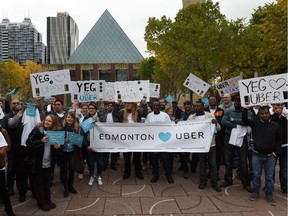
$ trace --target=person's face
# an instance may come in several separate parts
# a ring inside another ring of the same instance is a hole
[[[273,111],[276,112],[277,110],[277,113],[282,113],[284,106],[284,104],[282,103],[276,103],[278,104],[273,104]]]
[[[128,103],[127,102],[125,106],[127,110],[132,110],[133,104],[129,102]]]
[[[81,111],[83,115],[86,115],[88,112],[88,106],[82,106]]]
[[[52,129],[53,124],[53,120],[52,120],[51,116],[47,116],[44,121],[44,128],[47,130]]]
[[[212,106],[216,106],[217,105],[217,101],[215,97],[210,97],[209,100],[209,105]]]
[[[154,113],[159,113],[160,111],[160,103],[158,102],[153,102],[153,109]]]
[[[225,104],[229,104],[231,101],[231,95],[229,94],[224,94],[223,98],[222,96],[223,102]]]
[[[203,111],[204,109],[203,105],[200,103],[196,102],[194,105],[194,109],[196,113],[199,113]]]
[[[69,124],[67,125],[72,125],[75,119],[70,115],[68,114],[66,117],[66,122]]]
[[[3,104],[0,100],[0,107],[3,108]]]
[[[168,109],[167,113],[171,118],[173,115],[173,109]]]
[[[173,102],[172,105],[173,108],[176,108],[177,107],[177,103],[175,102]]]
[[[269,121],[270,117],[270,113],[268,109],[263,109],[265,110],[260,110],[259,115],[260,119],[264,121]]]
[[[186,112],[190,112],[192,109],[192,105],[190,104],[186,104],[184,105],[184,109]]]
[[[152,110],[150,106],[147,107],[147,112],[150,113],[152,112]]]
[[[241,101],[237,99],[235,100],[234,101],[234,107],[236,108],[240,108],[241,106]]]
[[[56,98],[52,96],[51,98],[50,96],[50,103],[53,104],[55,103]]]
[[[113,111],[113,104],[109,103],[106,105],[106,109],[108,113],[109,111],[109,113]]]
[[[89,115],[94,116],[97,110],[96,109],[94,106],[88,106],[88,111]]]
[[[55,101],[54,108],[56,112],[64,111],[63,110],[63,104],[62,106],[61,102],[57,101],[56,103]]]
[[[11,110],[13,111],[17,111],[15,110],[18,105],[20,105],[20,101],[17,99],[13,99],[10,104]]]

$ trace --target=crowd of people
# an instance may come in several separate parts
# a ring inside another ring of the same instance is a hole
[[[125,102],[127,103],[105,101],[85,103],[74,102],[70,108],[65,108],[62,100],[53,95],[43,104],[38,97],[36,101],[38,123],[31,128],[27,127],[25,113],[26,105],[16,98],[15,99],[7,98],[0,102],[0,107],[6,115],[1,119],[0,148],[0,197],[5,207],[5,212],[10,216],[15,215],[11,206],[10,197],[14,195],[14,182],[19,195],[19,202],[25,202],[27,190],[30,188],[39,208],[46,212],[56,208],[56,204],[52,202],[50,189],[53,184],[55,167],[60,166],[60,179],[63,186],[63,196],[66,197],[77,192],[73,185],[75,172],[72,162],[75,152],[82,154],[81,160],[86,161],[89,172],[88,185],[92,186],[96,180],[98,186],[103,184],[103,172],[109,167],[113,170],[117,170],[120,153],[101,153],[93,150],[90,146],[90,140],[89,131],[84,132],[80,126],[81,122],[93,117],[93,122],[114,123],[163,123],[211,119],[211,123],[216,125],[209,152],[205,153],[135,152],[124,152],[124,171],[122,176],[124,180],[129,178],[133,169],[136,177],[141,180],[145,178],[142,173],[148,166],[152,166],[152,176],[151,183],[158,182],[160,175],[159,163],[162,163],[166,178],[168,183],[173,184],[174,180],[172,174],[174,158],[179,157],[179,171],[183,171],[183,176],[187,179],[198,167],[200,179],[198,189],[204,190],[210,178],[212,188],[219,192],[221,188],[231,186],[233,182],[233,168],[237,168],[237,177],[241,180],[243,188],[252,194],[249,200],[253,201],[259,198],[262,169],[265,173],[265,181],[264,188],[267,202],[272,205],[276,205],[273,195],[275,179],[275,167],[278,159],[280,167],[279,176],[282,192],[287,195],[287,122],[288,116],[284,103],[276,103],[269,106],[259,106],[247,107],[241,104],[239,96],[232,97],[228,94],[224,94],[220,102],[215,95],[209,95],[208,105],[199,100],[194,103],[190,101],[184,101],[183,106],[179,106],[177,101],[173,101],[169,106],[162,97],[150,103],[143,100],[139,103]],[[65,131],[65,143],[58,143],[48,144],[49,138],[48,131]],[[71,144],[68,138],[68,133],[75,133],[83,136],[83,143],[79,145]],[[224,182],[219,185],[219,170],[221,165],[225,165],[225,171]],[[83,179],[83,172],[78,172],[78,178]],[[26,135],[25,144],[22,140]],[[97,170],[95,175],[95,162]]]

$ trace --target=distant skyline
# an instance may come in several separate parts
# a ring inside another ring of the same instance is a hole
[[[165,15],[173,20],[181,8],[182,10],[182,0],[96,0],[86,0],[82,1],[76,0],[52,0],[48,1],[44,0],[10,0],[2,2],[1,6],[2,18],[8,18],[12,22],[22,22],[25,17],[29,17],[36,28],[42,35],[42,42],[47,46],[47,41],[46,37],[47,33],[47,17],[55,17],[59,11],[60,12],[67,11],[77,24],[79,29],[79,45],[100,17],[104,12],[107,9],[144,57],[148,57],[149,53],[146,50],[146,43],[144,39],[145,28],[147,24],[149,17],[155,17],[159,19]],[[267,3],[277,2],[274,0],[218,0],[221,12],[225,15],[228,20],[235,20],[238,18],[246,18],[247,23],[251,17],[251,15],[258,6],[263,6]]]

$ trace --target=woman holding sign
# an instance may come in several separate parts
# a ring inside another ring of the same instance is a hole
[[[78,151],[78,147],[71,143],[68,137],[69,132],[70,133],[75,133],[79,134],[80,132],[80,128],[76,118],[75,112],[74,111],[70,111],[65,115],[63,123],[63,128],[61,129],[65,131],[65,142],[63,146],[62,147],[62,153],[60,169],[60,174],[61,182],[63,183],[64,187],[64,197],[68,196],[70,191],[72,194],[76,194],[77,192],[73,186],[74,178],[74,171],[72,167],[71,166],[71,161],[74,154],[74,151]]]
[[[60,144],[55,142],[53,145],[48,144],[49,138],[46,134],[47,131],[56,131],[60,129],[57,118],[54,114],[49,114],[39,125],[35,127],[29,135],[26,143],[28,148],[29,155],[33,164],[32,165],[31,173],[30,182],[34,197],[37,201],[38,207],[44,211],[49,211],[54,208],[56,208],[56,204],[51,201],[50,182],[51,168],[52,161],[57,150],[61,148]]]

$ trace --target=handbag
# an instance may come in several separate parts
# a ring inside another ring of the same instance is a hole
[[[83,174],[84,172],[84,163],[81,149],[77,148],[74,151],[73,157],[72,157],[70,165],[73,170],[80,174]]]

